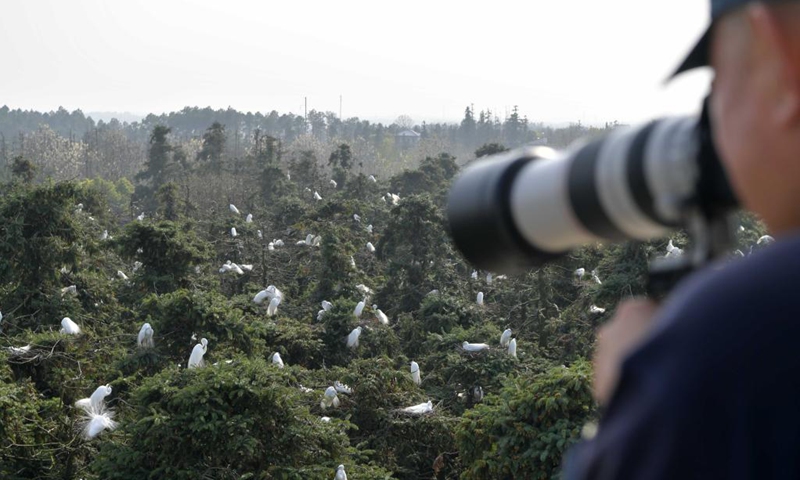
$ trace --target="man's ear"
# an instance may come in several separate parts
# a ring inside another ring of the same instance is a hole
[[[746,18],[753,36],[754,46],[753,54],[758,56],[757,62],[765,77],[769,113],[776,125],[786,127],[800,123],[800,10],[791,5],[791,11],[783,6],[768,6],[762,3],[756,3],[747,7]]]

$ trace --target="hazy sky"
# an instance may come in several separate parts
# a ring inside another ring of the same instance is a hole
[[[671,0],[664,2],[641,0],[414,1],[392,2],[375,1],[101,0],[29,0],[4,2],[0,24],[0,105],[35,110],[73,109],[143,113],[178,110],[186,106],[303,113],[303,97],[308,97],[309,109],[339,112],[339,97],[343,96],[343,116],[385,120],[405,113],[415,120],[460,120],[467,105],[474,104],[476,110],[490,108],[502,118],[515,104],[531,121],[600,123],[617,120],[628,124],[666,113],[694,112],[708,89],[709,71],[687,74],[665,86],[663,81],[702,32],[709,16],[706,0]]]

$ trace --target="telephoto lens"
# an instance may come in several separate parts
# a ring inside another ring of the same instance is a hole
[[[709,214],[730,209],[736,202],[713,146],[705,115],[701,117],[669,117],[635,128],[619,129],[604,137],[575,145],[562,152],[543,147],[528,147],[489,157],[467,167],[455,181],[449,194],[447,210],[451,233],[456,245],[470,262],[483,270],[506,273],[518,273],[536,267],[561,256],[578,247],[601,242],[617,242],[630,239],[646,240],[665,235],[671,230],[682,227],[689,209],[698,208]]]

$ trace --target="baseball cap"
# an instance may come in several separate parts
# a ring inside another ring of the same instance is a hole
[[[711,32],[715,22],[726,14],[747,4],[759,1],[763,3],[775,3],[786,2],[790,0],[711,0],[711,22],[709,26],[693,48],[678,68],[672,75],[671,78],[685,71],[696,68],[709,65],[709,47]]]

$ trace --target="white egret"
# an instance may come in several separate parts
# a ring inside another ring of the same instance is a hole
[[[3,317],[1,311],[0,313],[0,333],[2,333],[2,325]]]
[[[153,338],[154,331],[149,323],[144,323],[139,332],[137,340],[137,346],[140,348],[150,348],[154,347],[154,343]]]
[[[375,248],[371,242],[367,242],[366,246],[370,253],[374,253],[375,252]]]
[[[401,199],[398,195],[389,193],[389,197],[392,202],[393,205],[397,205],[398,203]]]
[[[251,264],[243,264],[239,266],[244,270],[247,271],[252,271],[253,267],[253,265]]]
[[[423,403],[404,408],[402,410],[404,413],[412,415],[421,415],[433,412],[432,401],[427,402]]]
[[[234,204],[229,204],[229,210],[233,213],[239,216],[240,212]]]
[[[78,428],[81,432],[81,435],[84,440],[91,440],[97,436],[105,430],[113,431],[118,425],[113,419],[114,412],[110,410],[104,410],[99,412],[86,412],[79,421]]]
[[[585,268],[579,268],[575,270],[574,274],[578,279],[579,281],[582,280],[582,279],[585,274]]]
[[[235,238],[236,236],[237,238],[238,234],[234,226],[230,230],[230,235]]]
[[[129,279],[127,275],[123,272],[120,270],[117,271],[117,275],[121,280],[126,281],[130,280]]]
[[[416,361],[411,361],[410,368],[411,373],[412,377],[412,380],[415,384],[420,385],[421,383],[421,379],[420,368]]]
[[[353,256],[350,256],[350,263],[352,268],[355,269],[357,268],[356,265],[355,261]]]
[[[261,230],[257,230],[257,235],[259,239],[263,239],[263,234]]]
[[[332,303],[325,300],[324,300],[321,302],[321,306],[323,310],[327,311],[334,307]]]
[[[683,254],[683,250],[673,245],[672,240],[673,239],[670,239],[666,248],[667,252],[665,256],[667,258],[673,258],[681,256]]]
[[[426,296],[433,295],[438,295],[440,293],[438,289],[434,289],[427,293]]]
[[[322,237],[318,235],[312,239],[311,246],[316,247],[318,247],[319,246],[322,239]]]
[[[269,242],[268,245],[268,249],[269,251],[273,251],[275,250],[273,242]]]
[[[487,273],[486,278],[486,283],[490,285],[492,284],[493,278],[491,273]]]
[[[275,247],[279,247],[284,246],[284,243],[282,239],[273,240],[273,242]]]
[[[473,399],[475,402],[481,402],[484,396],[484,394],[483,390],[481,386],[475,386],[473,389],[472,393]]]
[[[352,348],[357,348],[359,345],[359,338],[363,328],[359,326],[351,331],[347,338],[347,347]]]
[[[357,286],[356,284],[356,289],[363,295],[368,296],[372,295],[374,292],[373,290],[363,284],[358,284]]]
[[[337,468],[336,474],[334,480],[347,480],[347,476],[343,465],[340,464]]]
[[[307,245],[306,241],[304,240],[300,240],[296,242],[295,245]]]
[[[257,293],[255,297],[253,298],[253,302],[257,304],[261,304],[264,300],[270,297],[270,296],[269,292],[265,289]]]
[[[337,189],[338,184],[335,180],[331,179],[329,182],[335,190],[336,187]]]
[[[338,381],[334,381],[334,385],[333,385],[336,391],[336,392],[340,393],[349,394],[347,395],[352,394],[352,390],[349,386]]]
[[[470,343],[465,340],[462,344],[463,351],[474,352],[478,352],[484,350],[489,349],[489,345],[485,343]]]
[[[80,327],[73,321],[68,317],[64,317],[61,322],[62,327],[60,333],[64,334],[75,335],[79,335],[81,331]]]
[[[765,235],[760,237],[757,241],[757,245],[768,245],[774,242],[775,240],[772,236],[768,235]]]
[[[368,179],[373,182],[377,182],[376,177],[375,179],[374,175],[369,175]]]
[[[276,297],[273,297],[270,301],[269,306],[268,304],[267,315],[269,316],[273,316],[277,313],[277,309],[280,304],[280,298]]]
[[[338,398],[336,390],[333,386],[329,386],[326,390],[320,404],[321,409],[325,409],[331,407],[335,408],[339,406],[340,402]]]
[[[358,303],[354,310],[354,316],[359,319],[365,307],[365,300],[363,300],[359,302]]]
[[[600,285],[602,282],[599,277],[597,273],[597,270],[596,269],[591,272],[592,280],[596,283]]]
[[[471,275],[471,277],[473,280],[477,280],[478,276],[478,274],[477,270],[474,270]]]
[[[284,368],[284,363],[279,353],[275,352],[272,356],[271,358],[271,362],[279,368]]]
[[[69,294],[75,296],[77,295],[77,287],[74,285],[70,285],[72,286],[65,287],[61,289],[61,295]]]
[[[252,223],[253,221],[253,217],[252,213],[249,213],[246,217],[245,223]]]
[[[323,310],[319,310],[316,317],[317,321],[322,321],[323,318],[326,312],[326,310],[322,309]]]
[[[319,194],[319,193],[315,191],[314,194],[314,199],[318,201],[321,200],[322,200],[322,198]]]
[[[376,305],[373,305],[373,309],[375,310],[375,315],[379,322],[384,325],[389,325],[389,320],[385,313],[378,309]]]
[[[516,349],[517,351],[517,346],[516,337],[509,342],[508,349],[508,354],[516,358],[517,356]]]
[[[12,357],[17,356],[21,356],[25,354],[29,351],[31,350],[32,346],[29,344],[23,347],[8,347],[9,352]]]
[[[591,313],[604,313],[606,309],[598,307],[595,305],[591,305],[589,310],[590,310]]]
[[[353,217],[353,219],[357,222],[361,222],[361,218],[358,214],[354,214]]]
[[[482,292],[478,292],[476,299],[477,304],[479,305],[483,305],[484,301],[484,293]]]
[[[102,234],[100,239],[104,241],[107,240],[114,238],[110,236],[107,230],[104,230]]]
[[[142,213],[140,215],[136,217],[137,220],[141,222],[142,221],[144,221],[145,215],[146,214]]]
[[[132,271],[135,272],[143,266],[142,262],[138,261],[135,261],[133,265]]]
[[[203,357],[207,350],[208,341],[206,338],[202,338],[199,343],[195,345],[190,356],[187,368],[195,368],[203,366]]]
[[[366,228],[367,232],[371,234],[373,233],[373,226],[372,224],[368,224]]]
[[[322,416],[321,418],[320,416],[320,420],[324,422],[329,423],[331,419],[331,418],[326,416]]]
[[[508,344],[511,338],[512,332],[513,331],[509,328],[502,333],[500,340],[500,343],[502,347],[507,347]]]
[[[112,393],[112,388],[109,384],[98,386],[89,398],[84,398],[75,402],[75,406],[89,412],[95,412],[97,413],[102,412],[105,408],[105,398]]]

